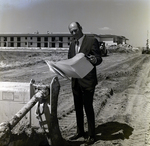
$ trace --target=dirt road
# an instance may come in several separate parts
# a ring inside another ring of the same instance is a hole
[[[149,146],[150,144],[150,129],[149,131],[150,118],[149,114],[150,108],[150,67],[149,69],[150,63],[150,57],[145,55],[146,56],[138,56],[138,57],[124,62],[119,65],[116,66],[118,71],[119,71],[120,71],[120,77],[119,76],[119,72],[118,73],[117,77],[118,79],[115,80],[115,78],[110,79],[111,77],[109,79],[110,81],[118,81],[121,77],[121,84],[117,84],[119,85],[115,90],[117,91],[108,101],[105,107],[101,112],[99,116],[99,122],[98,126],[105,125],[105,127],[102,127],[104,131],[106,130],[107,132],[104,132],[104,136],[101,132],[100,140],[95,145],[108,146],[106,145],[128,146]],[[128,78],[124,77],[126,73]],[[107,87],[109,87],[109,83],[107,83]],[[125,65],[124,71],[122,70]],[[104,138],[105,139],[101,141],[102,138],[103,139]]]
[[[94,100],[94,105],[96,121],[96,138],[97,140],[93,146],[150,146],[150,113],[149,115],[150,107],[150,56],[139,53],[110,53],[109,56],[103,58],[103,63],[97,67],[97,69],[99,84],[97,85]],[[11,67],[9,66],[0,68],[0,81],[10,81],[29,82],[31,78],[35,79],[37,83],[38,82],[48,83],[53,74],[49,74],[48,68],[43,60],[53,57],[52,60],[57,59],[53,56],[57,56],[61,54],[52,55],[45,53],[40,54],[40,55],[36,53],[32,54],[27,54],[23,56],[17,58],[11,58],[14,63]],[[59,97],[58,106],[58,115],[60,127],[63,137],[66,139],[76,132],[76,128],[75,113],[74,111],[72,95],[70,87],[70,82],[60,77],[59,78],[61,85],[61,89]],[[71,142],[72,145],[83,145],[83,140],[82,138],[75,142]],[[5,60],[9,54],[2,54],[1,59],[3,56],[3,64],[9,63]],[[62,59],[66,57],[65,53],[60,55]],[[85,119],[85,129],[87,129],[86,117]],[[109,91],[113,91],[113,95],[108,94]],[[24,62],[20,61],[24,59]]]

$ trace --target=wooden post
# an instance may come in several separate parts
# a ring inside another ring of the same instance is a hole
[[[52,146],[63,146],[67,145],[65,140],[63,139],[60,131],[59,126],[57,115],[57,106],[58,98],[60,87],[59,80],[58,82],[58,77],[54,77],[52,80],[51,84],[50,85],[50,99],[51,109],[49,109],[48,105],[45,106],[44,111],[45,116],[47,123],[50,136],[51,140]]]
[[[35,83],[35,80],[31,79],[30,84],[30,99],[34,96],[35,92],[35,88],[33,84]],[[31,126],[32,123],[31,122],[32,120],[31,111],[30,109],[29,118],[29,125]]]

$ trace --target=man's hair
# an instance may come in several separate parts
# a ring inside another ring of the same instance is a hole
[[[77,24],[78,28],[82,30],[82,26],[78,23],[80,22],[74,22]]]

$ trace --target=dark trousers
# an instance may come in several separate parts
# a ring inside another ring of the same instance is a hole
[[[77,133],[84,133],[84,113],[83,108],[85,109],[86,117],[87,117],[88,127],[88,135],[92,137],[96,136],[95,135],[95,118],[93,106],[93,97],[95,89],[95,87],[91,90],[87,90],[82,87],[78,84],[76,84],[72,89],[74,98],[74,102],[76,114],[77,128]]]

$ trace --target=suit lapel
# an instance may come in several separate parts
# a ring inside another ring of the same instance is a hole
[[[80,52],[84,53],[85,51],[84,52],[85,48],[84,46],[86,46],[83,44],[86,44],[86,39],[87,41],[86,36],[87,35],[85,35],[81,45],[80,48],[79,54]]]
[[[82,44],[80,48],[80,51],[78,52],[81,52],[85,54],[86,55],[88,55],[90,51],[90,46],[91,48],[90,43],[90,41],[86,35],[85,34],[84,40],[83,38]]]

